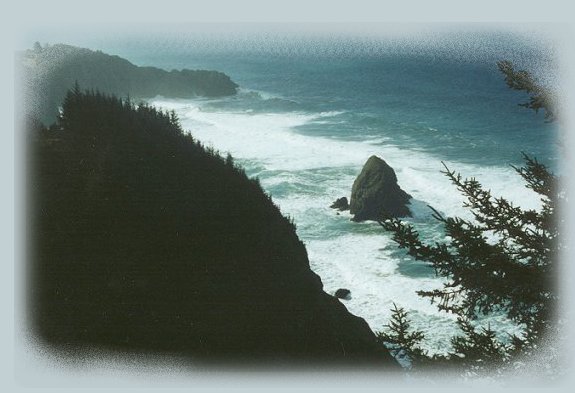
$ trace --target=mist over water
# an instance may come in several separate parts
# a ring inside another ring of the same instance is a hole
[[[455,329],[453,317],[437,311],[437,307],[417,295],[415,291],[439,288],[442,282],[428,266],[405,255],[378,224],[373,222],[353,223],[348,212],[339,213],[328,207],[337,198],[350,195],[352,183],[371,154],[379,156],[395,169],[400,186],[413,197],[411,209],[415,216],[411,219],[424,238],[433,241],[444,241],[441,226],[431,216],[430,205],[446,216],[473,217],[462,207],[463,199],[442,172],[442,162],[465,177],[475,177],[497,196],[504,196],[525,208],[538,208],[539,201],[509,164],[522,165],[521,150],[555,169],[558,165],[555,140],[557,131],[539,115],[517,106],[526,97],[507,88],[495,64],[483,59],[464,62],[429,56],[412,57],[391,53],[376,55],[337,58],[303,54],[299,56],[260,56],[218,52],[201,56],[183,50],[163,59],[165,67],[207,68],[224,71],[242,87],[237,96],[218,99],[173,100],[159,97],[149,100],[156,106],[176,111],[184,129],[208,146],[212,146],[223,154],[229,152],[250,176],[257,177],[284,214],[294,218],[299,236],[306,245],[312,269],[321,277],[326,292],[332,293],[340,287],[351,290],[351,299],[343,302],[351,312],[365,319],[374,331],[381,330],[388,321],[393,302],[409,310],[415,326],[426,333],[425,346],[433,352],[444,352]],[[506,322],[495,317],[486,322],[496,326]]]

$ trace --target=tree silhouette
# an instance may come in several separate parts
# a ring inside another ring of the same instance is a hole
[[[386,230],[392,232],[394,241],[415,259],[425,261],[435,270],[436,275],[445,279],[442,288],[429,291],[417,291],[419,295],[427,298],[442,311],[455,314],[462,334],[451,339],[452,349],[446,357],[427,357],[428,360],[442,360],[475,371],[502,367],[521,355],[532,356],[541,340],[554,333],[557,327],[555,311],[559,297],[557,283],[558,257],[563,245],[560,241],[558,207],[564,196],[558,189],[558,178],[534,158],[523,153],[524,167],[512,167],[524,179],[526,188],[539,195],[541,203],[540,209],[523,209],[504,198],[494,196],[474,178],[464,178],[444,165],[444,173],[466,200],[464,205],[474,215],[472,220],[443,216],[433,208],[433,217],[443,223],[446,239],[443,243],[430,244],[423,242],[414,226],[395,218],[383,218],[378,223]],[[551,93],[537,84],[528,72],[515,70],[510,62],[502,61],[498,65],[509,87],[527,92],[531,96],[530,101],[521,105],[536,111],[543,108],[547,121],[553,121],[556,115]],[[520,334],[511,335],[496,331],[481,323],[481,318],[488,315],[503,315],[520,330]],[[420,358],[427,356],[412,342],[402,341],[407,351],[416,352]],[[408,316],[393,314],[395,320]],[[398,338],[397,328],[391,331]],[[416,331],[410,334],[420,337]]]
[[[311,271],[304,244],[298,239],[292,219],[284,217],[257,180],[248,178],[242,168],[204,146],[182,130],[176,115],[143,103],[137,104],[95,91],[81,92],[79,86],[67,93],[58,122],[48,130],[36,126],[31,129],[29,193],[32,197],[28,213],[30,222],[29,308],[32,329],[40,341],[52,346],[86,344],[119,350],[160,351],[211,361],[278,361],[362,363],[396,366],[387,352],[380,347],[366,322],[350,314],[338,300],[322,291],[321,280]]]
[[[555,120],[556,116],[555,102],[556,100],[552,91],[538,83],[528,71],[522,70],[516,70],[513,64],[509,61],[501,61],[497,63],[499,69],[505,76],[505,81],[510,88],[515,90],[524,91],[530,95],[528,102],[518,104],[519,105],[533,110],[537,113],[542,108],[545,112],[545,118],[549,121]]]
[[[557,277],[557,257],[560,250],[557,210],[559,195],[556,190],[556,178],[545,166],[524,154],[525,166],[515,170],[526,181],[526,187],[540,195],[542,206],[540,210],[523,209],[503,198],[495,198],[474,178],[466,179],[447,168],[443,172],[466,198],[465,206],[473,212],[474,220],[444,217],[434,210],[434,218],[443,222],[447,241],[443,243],[429,244],[423,242],[414,226],[394,218],[378,221],[382,227],[393,233],[393,240],[410,255],[416,259],[428,262],[438,276],[446,278],[442,288],[429,291],[418,291],[419,295],[430,299],[440,310],[458,315],[458,324],[465,335],[452,339],[454,349],[452,359],[464,359],[467,365],[472,359],[480,360],[488,366],[507,359],[511,353],[531,348],[554,327],[554,311],[558,297],[556,281]],[[521,328],[522,334],[509,338],[498,336],[489,328],[476,323],[480,317],[495,314],[503,314]]]

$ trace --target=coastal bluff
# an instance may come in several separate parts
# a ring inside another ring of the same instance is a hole
[[[66,94],[58,121],[51,128],[37,124],[29,131],[30,177],[28,183],[32,202],[27,214],[31,223],[28,307],[33,330],[43,343],[65,348],[84,345],[128,351],[168,353],[217,364],[332,364],[397,369],[397,364],[363,319],[352,315],[337,298],[324,292],[320,278],[311,270],[306,250],[296,233],[294,223],[285,217],[256,180],[248,178],[242,169],[182,131],[177,118],[145,104],[138,106],[113,96],[75,89]]]
[[[392,217],[401,217],[412,216],[408,206],[410,202],[411,196],[399,187],[394,169],[382,159],[374,155],[370,157],[364,165],[360,173],[354,182],[352,188],[349,207],[350,213],[354,215],[353,221],[376,220],[380,220],[383,216]]]
[[[160,95],[169,98],[214,97],[235,95],[239,86],[231,80],[229,76],[217,71],[184,69],[169,71],[154,67],[139,67],[121,57],[70,45],[58,44],[42,46],[36,42],[34,48],[18,53],[16,60],[16,66],[22,89],[21,94],[30,116],[45,124],[50,124],[55,121],[67,90],[73,88],[76,83],[83,89],[91,89],[125,98],[129,97],[134,100],[149,98]]]

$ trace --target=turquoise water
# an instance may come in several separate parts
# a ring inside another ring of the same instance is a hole
[[[439,313],[434,305],[416,295],[415,291],[436,289],[442,284],[429,267],[406,256],[375,222],[352,223],[348,213],[339,213],[329,208],[330,203],[341,196],[349,197],[353,181],[370,155],[375,154],[386,160],[395,170],[401,187],[414,197],[411,208],[415,216],[411,219],[425,238],[434,241],[444,240],[441,227],[431,216],[428,204],[446,215],[471,216],[462,206],[463,200],[441,172],[443,162],[466,177],[475,177],[497,195],[505,196],[524,207],[538,207],[539,199],[528,191],[509,164],[521,165],[521,150],[554,168],[558,166],[556,131],[553,124],[545,123],[543,116],[517,106],[527,97],[507,88],[495,63],[502,54],[525,61],[544,55],[528,50],[518,53],[516,45],[508,51],[480,56],[451,55],[449,51],[414,53],[387,51],[315,54],[312,50],[291,49],[289,53],[209,50],[180,45],[175,48],[147,51],[141,48],[118,53],[137,64],[174,68],[216,69],[226,73],[241,86],[238,96],[219,99],[170,100],[157,96],[151,103],[177,112],[185,129],[198,139],[224,153],[230,152],[251,176],[259,177],[263,186],[286,215],[293,217],[300,237],[306,245],[312,268],[322,279],[326,291],[332,293],[340,287],[351,289],[352,299],[344,302],[351,312],[366,319],[373,330],[380,330],[388,321],[393,301],[409,310],[416,326],[428,334],[427,348],[434,352],[443,352],[455,330],[453,317]],[[485,321],[495,326],[506,322],[495,317]]]

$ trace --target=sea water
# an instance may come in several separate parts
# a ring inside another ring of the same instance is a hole
[[[528,64],[543,55],[515,44],[500,44],[498,53],[485,49],[482,54],[435,50],[412,52],[383,47],[379,50],[332,50],[324,41],[322,52],[294,47],[287,51],[267,50],[195,50],[193,46],[180,45],[160,53],[141,49],[124,55],[137,64],[172,68],[213,69],[227,73],[240,87],[237,96],[213,99],[150,99],[151,104],[177,112],[184,129],[206,145],[232,155],[251,177],[257,177],[283,213],[295,221],[298,235],[305,244],[312,269],[321,277],[326,292],[333,293],[340,287],[351,290],[351,299],[342,301],[350,312],[365,319],[374,331],[382,330],[389,321],[393,302],[407,310],[415,328],[425,332],[424,347],[434,353],[444,353],[457,330],[453,316],[438,311],[436,305],[417,295],[417,291],[441,288],[443,282],[426,263],[412,259],[393,242],[390,235],[375,222],[352,223],[349,212],[338,212],[328,207],[336,198],[350,195],[352,183],[371,154],[381,157],[395,170],[400,186],[413,197],[410,207],[414,216],[409,219],[428,242],[445,241],[440,223],[432,217],[428,204],[444,215],[472,219],[469,210],[463,207],[464,199],[441,171],[445,165],[467,177],[475,177],[496,196],[503,196],[524,208],[537,208],[540,203],[538,196],[526,188],[522,179],[510,165],[522,165],[522,150],[555,170],[558,166],[557,129],[542,116],[519,106],[528,97],[507,88],[495,62],[508,58]],[[504,318],[495,316],[483,320],[496,328],[507,324]]]

